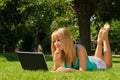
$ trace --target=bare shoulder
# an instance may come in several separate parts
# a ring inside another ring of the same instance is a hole
[[[86,50],[86,48],[82,45],[81,44],[78,48],[78,50]]]
[[[80,45],[78,49],[78,55],[86,55],[87,53],[86,48],[82,45]]]

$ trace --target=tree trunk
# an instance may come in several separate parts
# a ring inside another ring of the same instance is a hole
[[[91,56],[91,50],[90,45],[91,41],[90,36],[90,18],[93,14],[94,10],[95,10],[94,1],[90,0],[74,0],[73,2],[74,6],[73,7],[78,18],[78,24],[79,28],[80,38],[81,44],[83,44],[86,48],[89,56],[90,54]]]
[[[90,35],[90,19],[88,15],[81,15],[83,14],[79,15],[78,22],[79,27],[80,39],[82,45],[84,45],[87,51],[88,55],[91,55],[91,51],[90,42],[91,42]]]

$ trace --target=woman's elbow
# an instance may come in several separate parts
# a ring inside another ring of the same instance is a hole
[[[80,68],[78,69],[81,71],[86,71],[86,69]]]

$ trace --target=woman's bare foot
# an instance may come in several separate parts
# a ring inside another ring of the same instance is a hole
[[[104,33],[103,35],[104,29],[105,28],[101,28],[98,35],[97,43],[102,43],[102,42],[104,38]]]
[[[102,43],[102,41],[108,38],[108,31],[109,33],[110,25],[108,24],[106,24],[103,26],[104,27],[100,29],[98,36],[97,43]]]
[[[109,24],[105,24],[103,28],[104,28],[104,32],[103,33],[105,37],[104,36],[104,40],[106,38],[108,38],[108,33],[110,29],[110,25]]]

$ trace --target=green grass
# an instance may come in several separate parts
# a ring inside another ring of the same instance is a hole
[[[52,67],[53,64],[52,59],[50,55],[46,55],[45,58],[46,56],[47,63],[49,70],[50,71],[40,71],[42,70],[37,71],[33,71],[23,70],[21,67],[20,63],[18,59],[17,54],[13,53],[0,53],[0,80],[120,80],[120,57],[113,57],[113,68],[105,70],[88,71],[82,72],[77,72],[67,73],[53,72]]]

